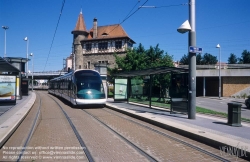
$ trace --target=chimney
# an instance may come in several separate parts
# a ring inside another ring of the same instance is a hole
[[[93,23],[93,38],[97,38],[97,20],[98,19],[94,18]]]

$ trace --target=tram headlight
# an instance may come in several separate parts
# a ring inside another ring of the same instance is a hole
[[[91,91],[87,91],[87,94],[91,94],[92,92]]]

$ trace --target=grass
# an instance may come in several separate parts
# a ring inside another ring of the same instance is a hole
[[[207,109],[200,107],[196,107],[196,112],[199,113],[205,114],[214,115],[227,118],[227,113],[219,112],[213,110]]]
[[[207,109],[200,107],[197,106],[196,108],[196,112],[199,113],[210,115],[218,116],[219,117],[226,118],[228,117],[227,113],[219,112],[213,110]],[[164,107],[165,108],[170,108],[171,105],[169,104],[164,103],[160,102],[156,102],[155,99],[152,99],[152,106]],[[130,98],[129,100],[133,102],[135,102],[147,105],[149,104],[149,101],[140,100],[140,102],[138,99],[134,99]],[[250,119],[245,118],[241,118],[241,121],[250,122]]]
[[[199,113],[203,114],[212,115],[224,118],[227,118],[228,117],[227,113],[219,112],[212,110],[200,107],[197,106],[196,108],[196,112]],[[170,109],[170,107],[171,105],[167,103],[157,101],[158,98],[151,98],[151,105],[154,106],[166,108]],[[144,99],[141,99],[129,98],[129,101],[138,103],[142,104],[149,105],[149,101],[145,101],[145,97]],[[246,118],[241,118],[241,121],[248,122],[250,122],[250,119]]]
[[[219,116],[220,117],[227,118],[228,116],[228,114],[227,113],[219,112],[207,109],[200,107],[196,107],[196,112],[199,113],[211,115]],[[245,118],[241,118],[241,121],[250,122],[250,119]]]

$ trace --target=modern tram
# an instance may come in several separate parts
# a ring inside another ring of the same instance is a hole
[[[96,105],[105,106],[106,102],[106,97],[104,88],[101,77],[98,71],[94,70],[86,69],[87,70],[83,69],[79,70],[76,70],[64,75],[53,79],[49,81],[48,93],[61,97],[69,101],[72,105],[76,106],[87,105]]]

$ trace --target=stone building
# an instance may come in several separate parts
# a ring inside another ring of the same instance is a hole
[[[73,64],[72,66],[73,62],[73,55],[72,54],[69,56],[65,59],[64,58],[63,71],[66,72],[70,70],[73,69]]]
[[[120,56],[126,56],[126,50],[133,47],[134,41],[130,38],[122,27],[122,26],[118,24],[114,25],[98,26],[96,17],[93,20],[93,27],[87,31],[82,12],[80,12],[75,28],[71,33],[73,34],[73,46],[72,53],[76,57],[72,59],[73,65],[73,69],[87,69],[94,69],[96,64],[106,64],[112,68],[115,66],[115,59],[114,55],[115,53]]]

